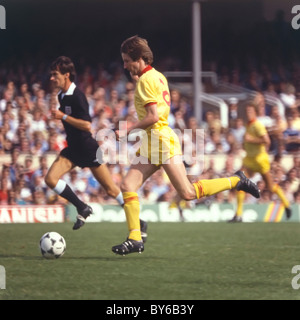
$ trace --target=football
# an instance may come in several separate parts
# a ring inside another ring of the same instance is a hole
[[[59,233],[55,232],[47,232],[41,237],[40,242],[40,250],[44,258],[49,259],[56,259],[61,257],[64,253],[66,249],[66,244],[65,240]]]

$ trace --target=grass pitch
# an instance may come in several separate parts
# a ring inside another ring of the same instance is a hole
[[[149,223],[149,238],[145,245],[144,253],[125,256],[117,256],[111,252],[111,247],[126,239],[127,231],[125,223],[88,223],[81,230],[73,231],[71,223],[58,224],[14,224],[0,225],[0,264],[6,268],[6,290],[0,290],[0,300],[29,299],[56,300],[77,299],[120,300],[230,300],[238,299],[253,300],[263,299],[286,300],[300,300],[300,291],[292,288],[291,281],[296,275],[291,272],[294,265],[300,265],[300,223],[261,223],[245,224],[209,223]],[[63,235],[68,246],[64,256],[57,260],[47,260],[41,257],[38,246],[40,237],[47,231],[56,231]]]

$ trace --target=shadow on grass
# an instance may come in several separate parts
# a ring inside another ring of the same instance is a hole
[[[23,255],[9,254],[11,255],[5,254],[0,254],[0,262],[2,258],[3,259],[20,259],[25,260],[44,261],[65,260],[88,260],[109,261],[121,261],[144,260],[156,260],[158,261],[167,260],[167,258],[151,256],[141,255],[128,256],[114,255],[112,253],[112,257],[102,256],[70,256],[64,255],[63,257],[56,259],[47,259],[41,256],[29,256]]]

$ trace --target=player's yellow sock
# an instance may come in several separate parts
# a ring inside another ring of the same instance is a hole
[[[237,194],[237,207],[236,216],[241,217],[243,212],[243,204],[245,197],[245,192],[243,191],[238,191]]]
[[[135,240],[139,241],[143,239],[141,237],[140,224],[139,216],[140,210],[140,206],[138,196],[138,194],[134,192],[123,192],[124,205],[124,209],[126,216],[127,223],[129,232],[129,239]]]
[[[291,205],[290,204],[288,200],[285,196],[283,191],[279,185],[277,184],[275,184],[272,189],[272,192],[277,194],[280,199],[282,202],[285,208],[287,208]]]
[[[198,182],[194,183],[193,184],[196,191],[197,197],[197,199],[207,196],[210,196],[223,191],[235,188],[237,184],[240,180],[240,178],[236,176],[231,176],[233,177],[215,179],[205,180],[199,180]]]

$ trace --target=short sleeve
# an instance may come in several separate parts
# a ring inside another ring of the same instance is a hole
[[[77,112],[77,117],[83,120],[91,122],[91,118],[89,114],[89,105],[85,95],[81,92],[77,92],[79,93],[76,96]]]
[[[256,128],[256,132],[258,137],[261,137],[267,134],[267,131],[264,125],[259,122],[257,122]]]
[[[144,106],[150,104],[157,103],[157,93],[155,87],[155,83],[153,79],[151,78],[148,78],[144,79],[140,82],[138,90],[139,90],[139,95],[143,102],[143,104]]]

